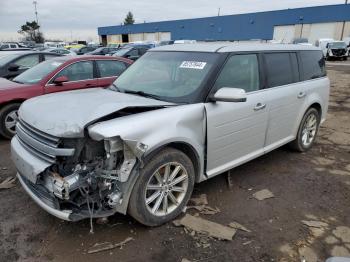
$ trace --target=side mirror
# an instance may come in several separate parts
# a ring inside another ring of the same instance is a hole
[[[227,87],[223,87],[216,91],[216,92],[212,98],[214,101],[231,102],[245,102],[247,99],[246,93],[244,89],[235,88]]]
[[[127,58],[131,60],[135,61],[141,56],[128,56]]]
[[[20,67],[19,65],[13,63],[9,65],[8,70],[11,71],[18,71]]]
[[[62,85],[64,82],[68,82],[69,80],[67,76],[61,76],[57,77],[56,79],[54,79],[53,83],[57,85]]]

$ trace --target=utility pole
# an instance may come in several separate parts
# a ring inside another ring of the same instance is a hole
[[[38,18],[37,5],[37,1],[34,0],[33,3],[35,12],[36,22],[38,25],[39,23],[38,22]]]
[[[341,36],[340,40],[342,40],[344,36],[344,32],[346,24],[346,21],[343,21],[342,32],[341,31]],[[349,4],[348,3],[348,0],[345,0],[345,5]]]

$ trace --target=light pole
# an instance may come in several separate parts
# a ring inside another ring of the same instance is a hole
[[[344,36],[344,32],[346,24],[346,21],[343,21],[342,32],[341,31],[341,36],[340,40],[342,40]],[[348,3],[348,0],[345,0],[345,5],[349,4]]]
[[[33,2],[35,13],[36,21],[38,25],[39,23],[38,22],[38,18],[37,5],[37,1],[33,1]]]

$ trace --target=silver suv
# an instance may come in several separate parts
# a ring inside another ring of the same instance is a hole
[[[194,184],[211,178],[288,143],[296,150],[303,152],[308,150],[314,142],[320,124],[324,121],[328,109],[329,85],[322,51],[314,47],[298,45],[212,43],[208,44],[170,45],[152,49],[130,67],[107,89],[98,88],[45,95],[24,102],[20,109],[16,135],[12,141],[12,156],[17,168],[19,181],[33,200],[49,213],[62,219],[75,221],[86,218],[110,216],[117,212],[128,213],[141,223],[151,226],[159,225],[175,218],[185,206],[191,195]]]

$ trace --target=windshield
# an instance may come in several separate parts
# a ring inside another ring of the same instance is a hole
[[[121,48],[120,50],[119,48],[116,52],[115,51],[113,55],[116,56],[122,56],[124,55],[132,49],[133,48]]]
[[[346,48],[346,43],[344,42],[331,42],[330,44],[329,42],[329,46],[332,48]]]
[[[65,62],[63,61],[48,60],[48,61],[43,62],[27,70],[15,78],[14,77],[13,81],[21,83],[30,84],[38,83],[40,81],[46,76],[57,68]]]
[[[18,55],[20,54],[7,54],[9,53],[2,55],[2,53],[0,53],[0,67],[4,66],[5,65],[12,60],[20,56]]]
[[[212,69],[220,54],[214,53],[184,52],[149,52],[144,55],[125,71],[113,84],[122,92],[138,92],[155,96],[162,100],[173,102],[186,103],[192,102],[197,95],[202,91],[200,87]]]

